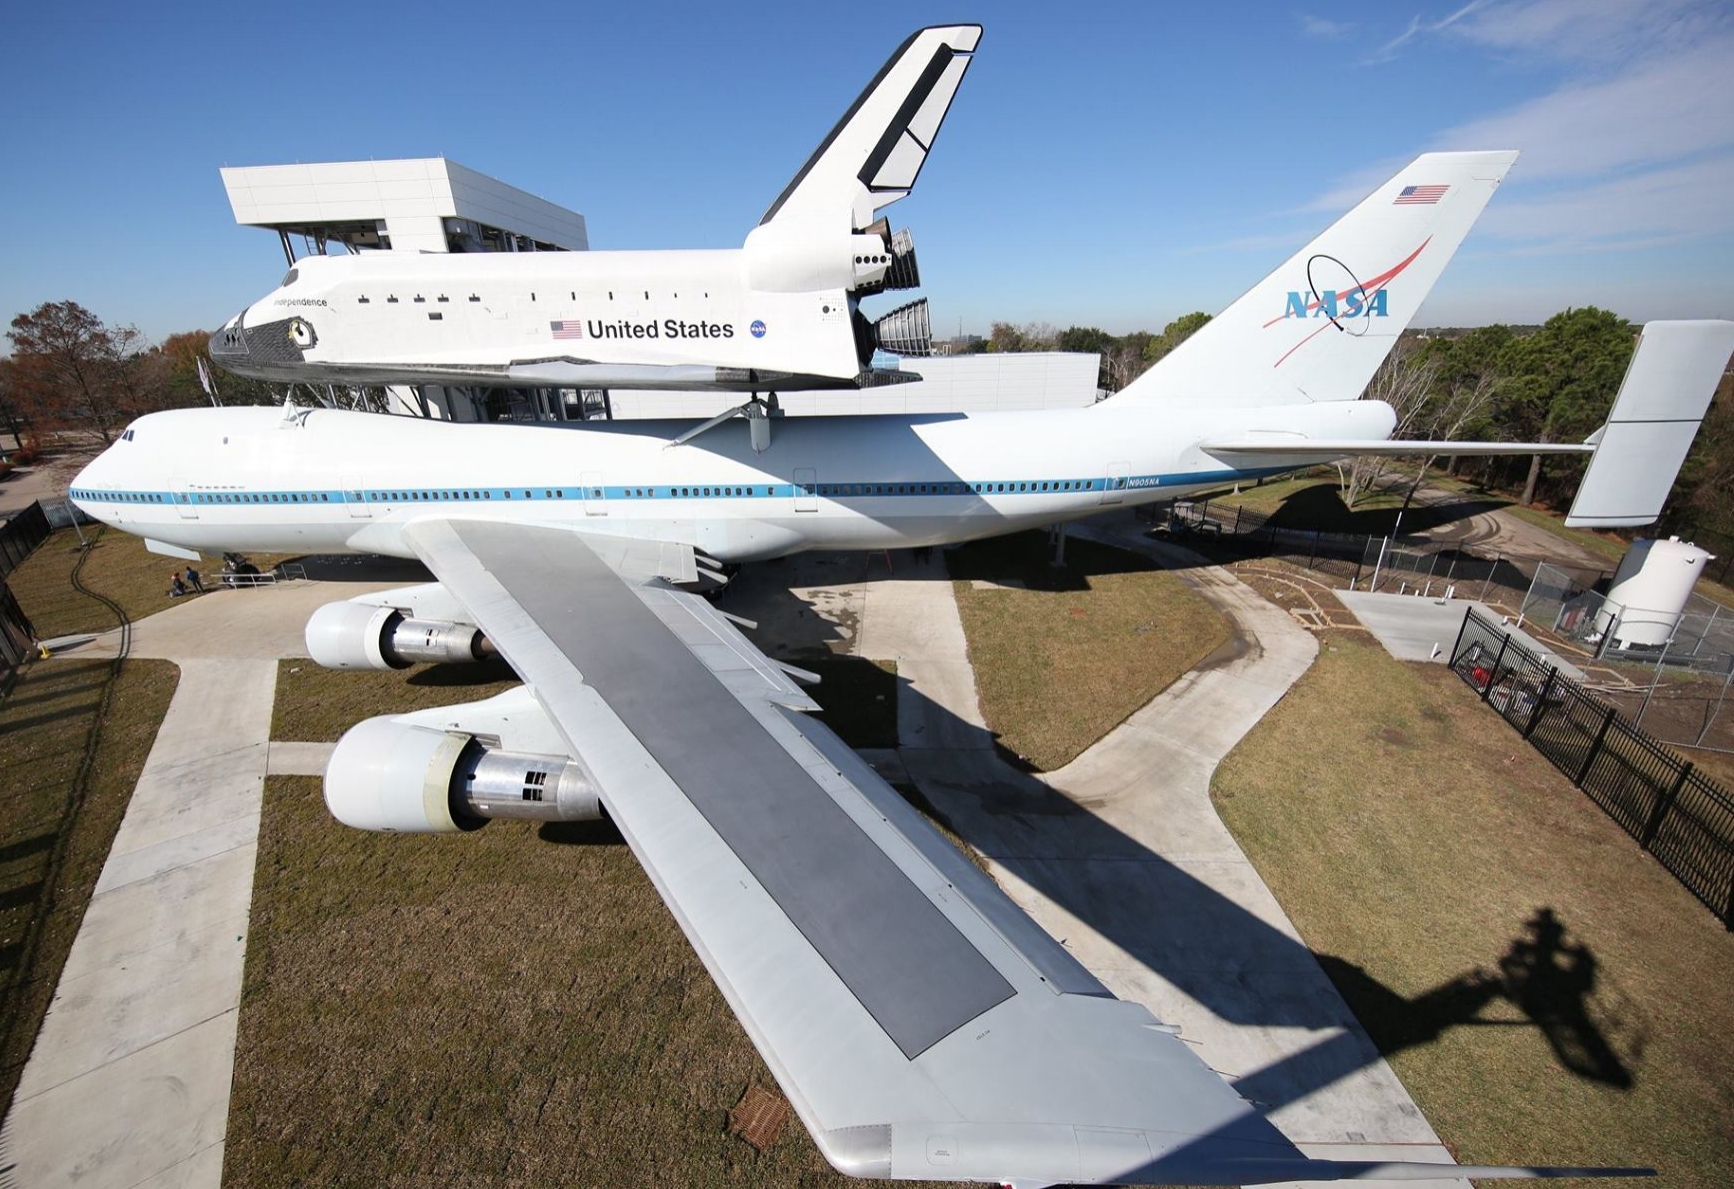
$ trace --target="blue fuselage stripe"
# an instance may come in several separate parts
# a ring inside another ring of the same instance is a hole
[[[586,498],[623,501],[710,499],[741,500],[788,499],[798,495],[842,502],[883,498],[1057,495],[1078,495],[1111,490],[1140,491],[1258,478],[1294,468],[1276,467],[1117,477],[970,480],[817,482],[800,487],[791,483],[646,485],[625,484],[545,486],[412,488],[397,486],[336,490],[114,491],[76,487],[69,494],[76,500],[94,503],[141,505],[246,506],[308,506],[363,503],[373,505],[582,500]]]

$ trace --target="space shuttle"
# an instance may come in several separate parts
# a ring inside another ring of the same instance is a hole
[[[919,271],[909,231],[894,231],[879,212],[911,192],[973,57],[982,29],[970,24],[923,28],[901,45],[771,205],[739,249],[467,254],[384,252],[306,258],[294,264],[278,287],[228,321],[210,340],[210,357],[235,374],[273,382],[354,385],[441,385],[765,392],[869,387],[919,378],[872,366],[873,352],[926,353],[932,341],[925,299],[903,304],[872,321],[859,307],[864,298],[919,287]]]

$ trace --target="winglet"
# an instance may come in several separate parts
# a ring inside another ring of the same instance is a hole
[[[899,47],[761,218],[761,227],[780,217],[827,217],[844,208],[850,212],[853,230],[864,230],[873,220],[875,211],[910,193],[980,40],[980,25],[931,26],[915,33]]]

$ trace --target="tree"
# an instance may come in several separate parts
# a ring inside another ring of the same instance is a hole
[[[10,433],[16,445],[22,447],[24,420],[14,362],[10,359],[0,359],[0,426]]]
[[[1634,348],[1634,327],[1614,313],[1594,307],[1566,310],[1550,318],[1535,334],[1513,341],[1504,358],[1512,378],[1501,387],[1499,415],[1503,426],[1515,438],[1550,442],[1582,439],[1605,420]],[[1520,502],[1533,504],[1542,475],[1542,455],[1533,456]],[[1576,460],[1558,465],[1559,469],[1575,477],[1584,465]]]
[[[1072,326],[1059,334],[1055,344],[1056,349],[1063,352],[1096,353],[1106,355],[1115,343],[1115,339],[1105,331],[1095,327],[1084,327]]]
[[[1146,361],[1153,364],[1172,351],[1211,320],[1212,315],[1196,310],[1172,321],[1165,327],[1161,335],[1150,339],[1145,345],[1143,354]]]
[[[36,420],[51,425],[82,424],[97,431],[105,445],[113,442],[118,427],[131,417],[138,395],[137,383],[130,373],[130,355],[139,343],[139,332],[133,327],[109,328],[95,315],[74,301],[44,303],[32,312],[14,317],[8,336],[14,346],[13,366],[14,380],[26,410]]]
[[[206,355],[210,334],[201,330],[169,335],[152,354],[161,360],[164,407],[194,407],[210,403],[211,399],[206,393],[199,379],[198,362],[203,359],[212,379],[217,395],[217,402],[225,406],[282,404],[282,396],[266,382],[246,378],[215,367]]]
[[[1040,351],[1054,350],[1058,336],[1053,327],[1046,323],[1026,323],[1020,325],[996,321],[991,327],[987,350],[996,353]]]

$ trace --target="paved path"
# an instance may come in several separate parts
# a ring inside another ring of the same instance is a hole
[[[219,1184],[259,817],[276,668],[274,661],[183,661],[179,684],[87,909],[6,1123],[8,1146],[19,1186],[163,1187]]]
[[[301,632],[313,607],[393,584],[296,582],[258,590],[215,592],[136,623],[130,655],[170,659],[180,667],[179,683],[93,894],[5,1124],[4,1145],[16,1185],[33,1189],[216,1189],[220,1181],[263,784],[266,773],[320,772],[331,744],[268,745],[278,657],[304,655]],[[65,651],[68,656],[113,655],[115,636],[110,633]]]
[[[1208,789],[1216,764],[1308,668],[1317,650],[1312,636],[1242,583],[1180,550],[1147,542],[1130,519],[1079,532],[1192,565],[1182,575],[1235,621],[1237,639],[1064,769],[1039,780],[1003,764],[981,719],[956,606],[941,563],[915,568],[900,561],[898,578],[870,586],[859,636],[860,655],[898,663],[900,753],[904,768],[962,835],[986,855],[1002,888],[1118,995],[1144,1003],[1185,1037],[1307,1153],[1349,1159],[1450,1160],[1431,1128],[1377,1052],[1215,812]]]
[[[1466,600],[1431,599],[1388,593],[1336,591],[1337,598],[1360,620],[1396,660],[1448,664],[1467,612],[1472,606],[1488,623],[1501,625],[1499,630],[1511,635],[1516,641],[1572,679],[1581,682],[1586,679],[1583,671],[1558,655],[1512,622],[1501,623],[1503,616],[1486,605]]]

